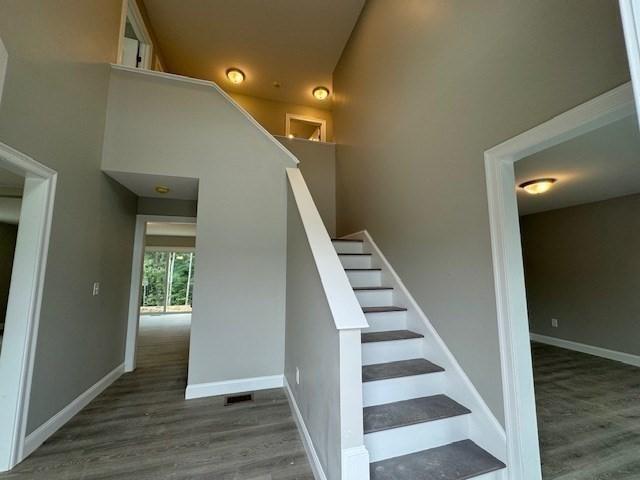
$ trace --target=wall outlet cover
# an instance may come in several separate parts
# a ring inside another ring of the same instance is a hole
[[[99,282],[95,282],[94,281],[93,288],[92,292],[93,296],[97,296],[99,294],[100,288],[100,284]]]
[[[558,328],[558,319],[554,318],[553,319],[552,317],[551,322],[552,327],[557,328]]]
[[[299,385],[300,383],[300,372],[298,367],[296,367],[296,384]]]

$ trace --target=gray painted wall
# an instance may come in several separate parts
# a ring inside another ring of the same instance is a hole
[[[326,228],[330,236],[335,236],[335,224],[336,212],[335,197],[336,193],[335,188],[336,173],[335,166],[335,144],[309,141],[278,136],[277,139],[299,159],[299,167]]]
[[[340,478],[341,451],[339,370],[340,366],[339,336],[308,241],[293,194],[289,187],[288,198],[287,246],[287,280],[285,360],[285,375],[306,424],[324,471],[331,480]],[[300,371],[300,384],[296,385],[296,366]]]
[[[640,355],[640,269],[640,193],[614,199],[524,216],[520,218],[530,327],[532,332],[623,352]],[[559,320],[559,328],[551,328],[551,317]]]
[[[101,173],[100,167],[109,75],[106,63],[115,62],[122,0],[88,1],[84,0],[40,1],[7,0],[0,3],[0,33],[9,53],[9,62],[3,100],[0,109],[0,140],[59,172],[36,356],[27,432],[34,430],[123,361],[133,235],[136,207],[135,196]],[[93,281],[101,281],[100,296],[92,296]]]
[[[160,198],[142,197],[138,197],[137,204],[137,213],[147,215],[179,216],[182,217],[197,217],[197,201],[193,200],[164,199]]]
[[[286,167],[295,164],[282,149],[254,126],[220,94],[210,86],[197,85],[135,73],[114,71],[111,77],[103,165],[104,170],[191,177],[199,179],[198,217],[196,254],[198,263],[195,282],[189,365],[189,385],[282,374],[284,366],[286,244]]]
[[[164,235],[147,235],[145,238],[145,247],[156,247],[179,248],[195,248],[196,242],[196,238],[194,237],[174,236]]]
[[[4,324],[6,313],[7,303],[12,273],[12,268],[15,249],[18,225],[10,224],[0,222],[0,324]]]
[[[484,167],[484,151],[630,79],[616,1],[589,0],[518,2],[499,0],[406,0],[400,9],[394,0],[374,0],[367,3],[334,73],[335,108],[334,113],[337,149],[337,234],[344,234],[367,228],[498,418],[504,418]]]

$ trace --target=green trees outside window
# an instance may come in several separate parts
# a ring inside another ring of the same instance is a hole
[[[142,313],[191,312],[195,259],[195,254],[191,252],[185,252],[173,251],[169,252],[161,251],[146,251],[144,257],[141,308]]]

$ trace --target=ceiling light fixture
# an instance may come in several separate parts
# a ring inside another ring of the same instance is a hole
[[[245,74],[240,69],[236,68],[230,68],[226,70],[226,75],[230,82],[234,84],[238,84],[242,83],[245,79]]]
[[[315,98],[322,101],[326,99],[329,95],[330,93],[328,88],[321,86],[320,86],[313,89],[312,93]]]
[[[164,194],[169,193],[170,189],[168,186],[162,185],[158,185],[155,187],[155,191],[160,194]]]
[[[529,194],[535,195],[544,193],[551,189],[553,185],[558,179],[552,178],[540,178],[538,179],[531,180],[520,184],[519,187],[525,190]]]

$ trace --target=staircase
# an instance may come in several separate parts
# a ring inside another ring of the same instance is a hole
[[[497,430],[495,419],[477,418],[489,415],[485,404],[476,413],[462,403],[460,396],[477,403],[477,392],[468,392],[470,384],[448,351],[443,351],[442,342],[436,333],[418,320],[423,313],[407,299],[408,292],[400,292],[404,287],[366,232],[358,238],[336,239],[332,241],[370,327],[362,332],[362,369],[365,443],[370,455],[370,476],[372,480],[459,480],[473,478],[484,480],[503,479],[505,464],[479,446],[474,436],[482,443],[493,446],[500,443],[500,435],[486,435],[480,432],[489,429]],[[439,364],[445,362],[453,366],[450,371]],[[460,377],[469,384],[460,387]]]

